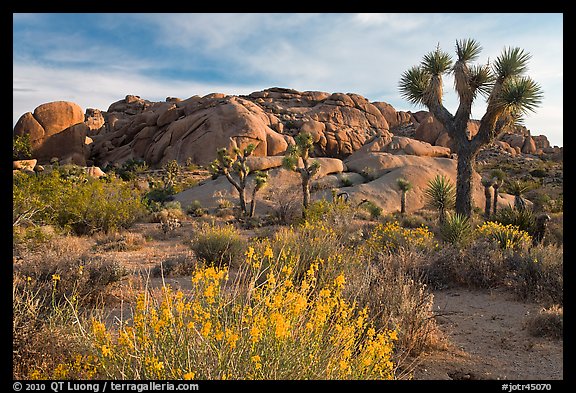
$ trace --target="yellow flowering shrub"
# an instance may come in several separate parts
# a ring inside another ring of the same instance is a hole
[[[516,226],[510,224],[506,225],[497,222],[487,221],[476,229],[477,235],[481,237],[495,242],[503,249],[514,249],[525,248],[531,244],[531,236],[525,231],[521,230]]]
[[[207,267],[196,271],[192,278],[192,293],[188,296],[164,286],[158,297],[148,294],[139,297],[134,308],[132,320],[124,323],[114,333],[100,321],[93,320],[90,334],[97,359],[98,372],[105,378],[154,379],[393,379],[395,370],[392,358],[397,332],[384,329],[376,330],[368,320],[368,309],[360,309],[343,298],[342,290],[346,283],[345,274],[340,274],[329,284],[317,288],[320,262],[312,263],[300,283],[293,282],[293,268],[286,264],[270,264],[262,271],[262,261],[269,262],[275,255],[269,244],[264,244],[261,251],[249,246],[246,252],[246,269],[254,274],[249,282],[231,281],[226,268]]]
[[[377,224],[370,233],[370,237],[367,241],[366,245],[370,251],[374,251],[385,250],[391,252],[396,252],[402,249],[409,249],[413,248],[422,250],[439,247],[433,238],[433,233],[427,227],[423,226],[416,228],[403,228],[396,220],[392,222]]]

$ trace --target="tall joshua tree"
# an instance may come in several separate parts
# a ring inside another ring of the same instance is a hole
[[[401,191],[401,209],[400,214],[404,215],[406,211],[406,193],[412,188],[412,184],[407,180],[403,178],[398,178],[397,180],[397,184]]]
[[[310,200],[310,181],[314,175],[318,172],[320,165],[318,161],[310,161],[309,153],[313,150],[313,139],[310,133],[300,133],[294,138],[295,144],[289,146],[287,153],[283,160],[283,167],[285,168],[299,173],[302,181],[303,199],[303,216],[305,216],[305,210],[308,208]],[[303,167],[298,167],[299,159],[300,157],[302,159]]]
[[[456,40],[456,52],[457,58],[454,63],[449,54],[437,48],[424,56],[422,62],[403,73],[399,85],[401,94],[412,103],[426,106],[431,113],[444,127],[453,141],[458,158],[456,211],[470,218],[472,211],[472,183],[475,159],[481,147],[493,142],[507,127],[520,122],[527,112],[534,112],[541,102],[542,92],[540,86],[525,74],[530,54],[519,48],[505,48],[492,64],[476,65],[470,63],[477,59],[481,51],[481,46],[473,39]],[[487,97],[486,111],[480,121],[478,133],[469,139],[467,133],[467,126],[471,116],[472,104],[479,93]],[[450,113],[443,105],[443,86],[442,75],[452,73],[454,77],[454,86],[459,98],[459,105],[455,114]]]

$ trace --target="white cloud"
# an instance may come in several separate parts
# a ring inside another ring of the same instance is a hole
[[[177,97],[185,99],[194,95],[202,96],[210,93],[217,92],[228,94],[244,94],[263,89],[261,86],[252,86],[213,84],[176,80],[161,80],[157,78],[150,78],[131,72],[120,72],[106,71],[98,72],[59,68],[48,68],[37,65],[15,64],[13,74],[13,124],[15,124],[22,114],[33,110],[41,104],[53,101],[69,101],[77,103],[82,109],[91,108],[106,110],[112,103],[122,99],[129,94],[137,95],[144,99],[152,101],[164,101],[166,97]]]

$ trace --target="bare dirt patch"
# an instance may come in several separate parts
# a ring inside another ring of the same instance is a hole
[[[504,380],[563,380],[563,340],[558,340],[530,336],[525,325],[528,317],[538,312],[540,306],[536,304],[524,303],[513,300],[508,293],[500,291],[480,292],[459,289],[435,292],[434,308],[438,315],[437,321],[449,344],[446,350],[424,353],[414,372],[414,379],[420,380],[477,379]]]

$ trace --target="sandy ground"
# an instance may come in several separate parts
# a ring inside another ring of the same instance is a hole
[[[414,379],[427,380],[458,379],[525,380],[563,380],[563,340],[531,337],[525,328],[525,322],[530,315],[538,312],[541,306],[512,300],[509,294],[501,291],[485,292],[475,292],[466,290],[435,291],[435,310],[438,314],[437,322],[449,343],[448,350],[425,353],[414,373]]]

